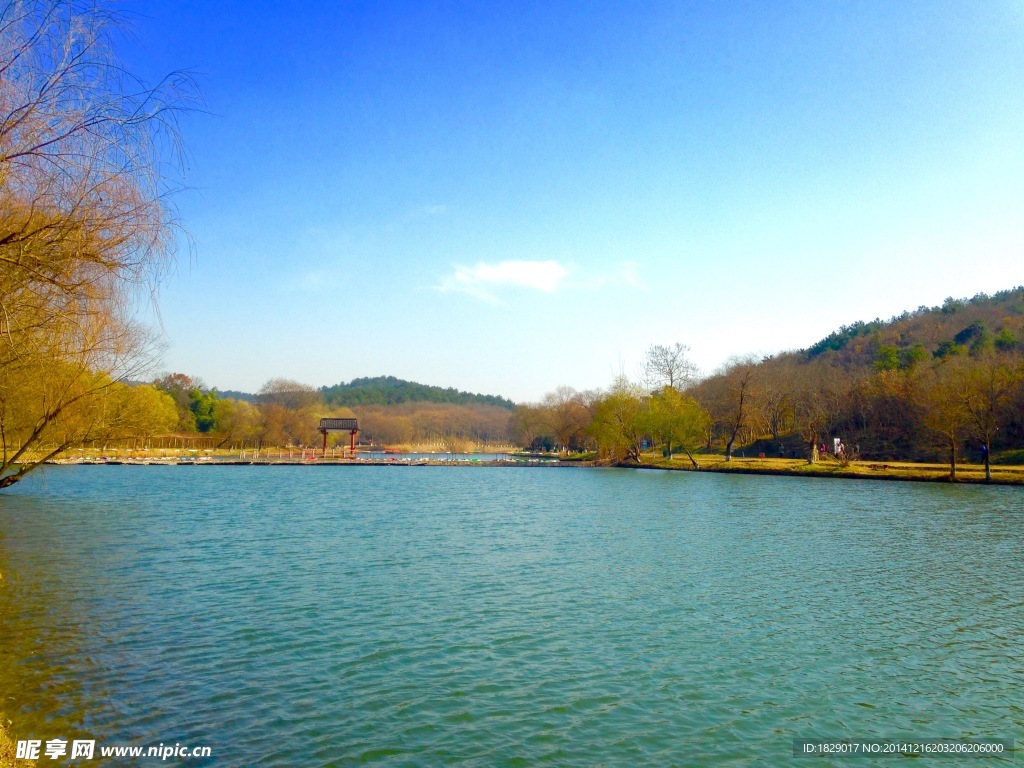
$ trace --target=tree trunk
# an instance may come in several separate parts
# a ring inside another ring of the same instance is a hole
[[[683,449],[690,460],[694,468],[698,470],[701,468],[699,464],[695,459],[687,447],[683,445]]]
[[[735,438],[735,432],[730,438],[726,446],[725,457],[726,461],[731,461],[732,457],[732,450]]]
[[[954,482],[956,481],[956,442],[951,440],[950,447],[950,480]]]
[[[807,432],[808,448],[807,459],[809,464],[813,464],[817,462],[819,458],[819,453],[817,448],[818,444],[818,433],[813,427],[809,427]]]
[[[986,482],[991,482],[990,454],[991,450],[988,440],[984,444],[985,449],[984,454],[985,478]]]

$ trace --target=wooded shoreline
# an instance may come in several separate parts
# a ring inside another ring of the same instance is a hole
[[[734,457],[731,462],[722,461],[696,469],[687,465],[672,466],[660,463],[621,464],[623,466],[670,471],[698,471],[734,474],[860,480],[872,480],[937,483],[1024,486],[1024,466],[992,466],[992,480],[985,480],[983,465],[958,465],[956,480],[950,480],[948,466],[935,464],[916,464],[905,462],[885,464],[877,462],[852,462],[845,467],[838,464],[810,464],[800,460],[766,460],[790,462],[788,466],[759,466],[763,459],[738,459]]]

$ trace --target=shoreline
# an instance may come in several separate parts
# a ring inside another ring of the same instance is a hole
[[[995,477],[987,481],[983,478],[959,477],[955,480],[951,480],[948,475],[942,476],[904,476],[889,474],[866,475],[861,473],[846,471],[825,472],[789,470],[779,470],[741,467],[731,468],[704,468],[697,470],[690,467],[668,467],[651,464],[617,464],[624,468],[655,469],[665,471],[680,471],[769,476],[802,477],[817,479],[875,480],[901,482],[942,483],[952,485],[983,485],[1020,486],[1024,485],[1024,479]]]
[[[402,458],[386,459],[305,459],[295,458],[255,459],[219,459],[192,461],[164,460],[59,460],[47,462],[47,466],[294,466],[316,467],[320,466],[343,467],[378,466],[403,467],[425,466],[444,467],[591,468],[612,467],[672,471],[857,480],[872,480],[980,485],[1024,486],[1024,465],[992,465],[992,480],[985,480],[982,465],[966,464],[958,465],[956,481],[949,478],[949,465],[907,462],[880,462],[860,461],[842,465],[832,462],[807,463],[799,459],[777,459],[733,457],[732,461],[725,461],[723,455],[698,455],[701,465],[699,469],[692,467],[687,459],[657,459],[632,463],[607,464],[579,459],[501,459],[495,460]]]
[[[326,466],[484,466],[531,467],[584,466],[582,462],[553,459],[512,459],[498,460],[398,458],[392,459],[348,459],[332,458],[315,460],[296,458],[272,459],[219,459],[194,461],[158,460],[145,461],[141,460],[120,460],[98,461],[62,460],[46,462],[44,466],[206,466],[303,466],[307,467]]]
[[[843,465],[828,461],[809,464],[804,459],[755,459],[736,457],[727,462],[722,456],[700,455],[697,460],[703,464],[699,470],[683,462],[676,466],[665,460],[632,464],[618,464],[617,466],[674,471],[709,472],[723,474],[733,474],[831,479],[942,483],[952,485],[1024,486],[1024,465],[992,465],[992,480],[985,480],[983,465],[957,464],[957,477],[953,481],[949,476],[949,465],[928,463],[859,461]]]

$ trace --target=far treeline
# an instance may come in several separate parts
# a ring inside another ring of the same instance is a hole
[[[711,376],[699,377],[685,355],[685,345],[650,347],[641,384],[619,379],[609,390],[580,392],[562,386],[538,404],[519,406],[514,417],[514,437],[536,449],[595,451],[606,460],[638,460],[644,444],[660,445],[667,454],[676,447],[690,454],[721,450],[729,459],[734,454],[799,457],[815,462],[820,450],[833,451],[835,437],[843,442],[842,459],[946,461],[955,480],[957,464],[965,455],[985,464],[987,477],[990,462],[1024,463],[1024,286],[990,295],[980,294],[969,300],[947,299],[941,307],[923,307],[885,321],[861,322],[842,328],[808,349],[758,358],[736,357]]]
[[[254,395],[236,392],[229,397],[207,388],[200,379],[176,372],[134,389],[152,391],[150,397],[163,399],[164,415],[153,435],[204,435],[210,438],[203,444],[216,448],[318,446],[322,438],[316,429],[321,417],[358,417],[361,443],[395,446],[429,445],[461,450],[478,445],[507,444],[509,418],[516,405],[502,398],[463,392],[418,384],[390,377],[356,379],[348,384],[318,388],[287,379],[271,379]],[[328,444],[347,443],[348,435],[330,435]]]
[[[639,462],[645,448],[657,447],[666,455],[683,452],[695,467],[702,452],[816,459],[821,451],[833,452],[835,437],[844,443],[842,459],[946,461],[954,478],[957,463],[966,457],[983,462],[1024,463],[1024,287],[905,313],[895,318],[845,326],[808,349],[755,358],[735,358],[713,375],[701,377],[687,358],[684,344],[649,348],[639,382],[620,377],[606,390],[579,391],[561,386],[538,403],[515,406],[505,399],[426,386],[389,377],[367,378],[319,389],[284,379],[273,379],[248,400],[222,396],[183,374],[168,375],[148,386],[147,403],[164,399],[166,416],[157,432],[208,435],[210,447],[317,446],[316,422],[323,416],[359,417],[363,441],[382,446],[434,446],[462,450],[510,443],[537,451],[594,452],[605,462]]]

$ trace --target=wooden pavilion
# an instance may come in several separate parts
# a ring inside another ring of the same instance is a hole
[[[326,453],[327,445],[327,437],[329,432],[349,432],[350,436],[350,449],[352,457],[354,458],[356,445],[356,436],[359,431],[358,420],[354,418],[321,418],[318,431],[323,435],[323,449]]]

